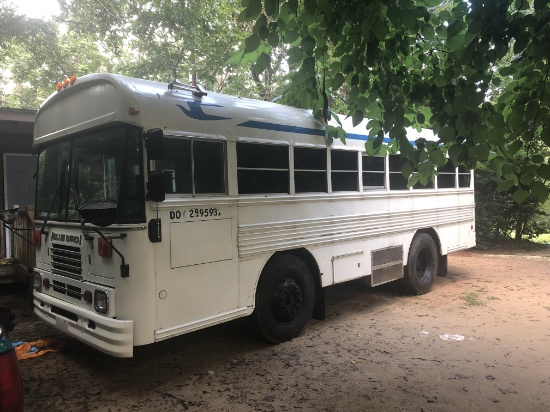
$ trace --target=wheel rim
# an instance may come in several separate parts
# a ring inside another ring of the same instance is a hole
[[[278,322],[287,323],[293,320],[299,313],[303,306],[303,294],[301,289],[294,279],[290,278],[285,278],[283,281],[276,285],[271,296],[271,310],[274,317]]]
[[[424,282],[430,279],[432,268],[432,259],[431,254],[428,248],[422,248],[417,256],[415,268],[417,277],[423,282]]]

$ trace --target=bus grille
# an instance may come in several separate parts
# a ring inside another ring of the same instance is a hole
[[[82,278],[82,264],[80,248],[76,247],[57,244],[52,244],[51,252],[52,264],[52,273],[74,279],[81,280]]]

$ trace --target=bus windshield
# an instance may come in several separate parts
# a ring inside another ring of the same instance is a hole
[[[98,131],[91,132],[48,145],[40,151],[37,181],[36,218],[60,221],[79,221],[77,209],[81,206],[102,200],[109,200],[118,204],[117,223],[139,223],[145,221],[145,202],[139,133],[137,129],[127,126],[116,126]]]

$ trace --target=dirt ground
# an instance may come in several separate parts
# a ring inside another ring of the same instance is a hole
[[[133,359],[114,359],[42,325],[27,307],[24,290],[2,287],[0,304],[14,307],[17,317],[12,339],[28,341],[49,336],[61,338],[68,342],[63,350],[20,362],[24,378],[26,411],[404,411],[550,411],[550,247],[524,251],[503,246],[487,252],[468,251],[449,255],[449,276],[437,279],[431,293],[416,297],[405,296],[394,284],[370,290],[358,280],[327,289],[327,318],[323,321],[312,320],[299,338],[285,344],[269,345],[256,339],[244,319],[137,349]]]

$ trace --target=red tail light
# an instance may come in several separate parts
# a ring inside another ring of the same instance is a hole
[[[36,247],[37,247],[41,246],[41,239],[42,239],[40,230],[34,230],[33,233],[33,242]]]
[[[98,237],[98,255],[101,257],[111,257],[112,255],[112,247],[111,245],[112,241],[110,240],[107,241],[100,237],[99,239]]]

